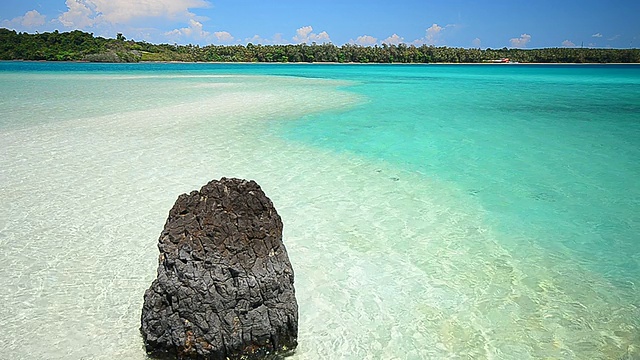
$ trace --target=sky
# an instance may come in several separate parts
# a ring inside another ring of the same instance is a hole
[[[128,39],[158,43],[206,45],[211,44],[284,44],[309,43],[357,44],[365,46],[399,43],[471,48],[532,48],[559,47],[640,48],[640,0],[509,0],[478,1],[466,0],[233,0],[1,0],[0,5],[0,27],[31,33],[57,30],[61,32],[79,29],[99,36],[114,38],[120,32]]]

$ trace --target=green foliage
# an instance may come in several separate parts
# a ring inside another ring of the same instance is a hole
[[[92,36],[93,34],[82,32],[77,30],[65,33],[60,33],[56,31],[49,33],[35,34],[19,33],[5,29],[0,29],[0,59],[7,60],[23,59],[24,60],[47,60],[58,61],[81,60],[85,55],[99,52],[103,50],[107,39]]]
[[[424,45],[418,47],[404,44],[367,47],[351,44],[346,44],[339,47],[332,44],[265,45],[255,44],[222,46],[218,45],[210,45],[202,47],[195,45],[152,44],[128,40],[120,32],[115,39],[107,39],[77,30],[65,33],[54,32],[38,34],[18,33],[12,30],[0,29],[0,60],[33,60],[72,61],[76,60],[110,62],[164,61],[205,62],[289,62],[390,63],[480,63],[504,58],[523,63],[640,63],[640,49],[549,48],[541,49],[472,49],[428,46]]]

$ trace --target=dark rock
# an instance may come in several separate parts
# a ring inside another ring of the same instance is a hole
[[[298,310],[293,286],[294,274],[282,240],[282,222],[271,201],[254,181],[222,178],[212,181],[197,191],[179,196],[170,213],[159,240],[160,255],[157,278],[145,293],[141,329],[147,352],[155,356],[203,359],[257,359],[277,357],[292,352],[297,345]]]

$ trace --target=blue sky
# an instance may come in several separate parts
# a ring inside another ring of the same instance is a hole
[[[201,44],[254,44],[330,42],[339,45],[350,43],[365,45],[388,43],[426,44],[439,46],[495,48],[510,47],[529,48],[573,46],[608,47],[621,48],[640,47],[640,0],[554,0],[519,1],[423,0],[368,1],[356,0],[140,0],[3,0],[0,4],[0,26],[28,32],[84,30],[99,36],[112,37],[121,32],[128,38],[156,43]]]

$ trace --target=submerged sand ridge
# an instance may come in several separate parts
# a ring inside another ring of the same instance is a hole
[[[5,305],[1,319],[7,330],[1,341],[15,358],[28,357],[58,358],[105,357],[144,358],[139,335],[131,321],[139,315],[140,295],[149,283],[157,257],[152,232],[158,233],[174,197],[217,175],[214,168],[217,163],[256,161],[236,152],[240,147],[255,149],[266,139],[255,138],[240,140],[241,134],[256,133],[267,121],[298,116],[307,112],[352,103],[353,96],[329,104],[320,103],[310,94],[300,93],[299,87],[310,83],[292,79],[280,79],[291,88],[276,86],[277,78],[259,79],[252,83],[242,84],[233,92],[219,93],[213,86],[211,95],[202,99],[201,83],[192,84],[193,94],[176,93],[176,101],[148,110],[144,92],[136,100],[142,109],[114,114],[91,116],[92,107],[74,108],[63,95],[58,101],[62,114],[58,120],[56,110],[50,111],[51,121],[22,128],[10,128],[2,131],[1,140],[5,150],[0,160],[3,170],[2,209],[12,216],[3,217],[7,227],[2,232],[3,283],[9,290],[2,299]],[[97,98],[106,92],[102,87],[127,85],[110,79],[102,83],[90,77]],[[29,334],[40,334],[43,339],[26,343],[22,340]],[[170,92],[176,85],[170,82],[164,89],[153,89]],[[62,80],[57,77],[52,83],[42,82],[44,88]],[[278,91],[266,91],[265,86],[275,86]],[[190,89],[189,84],[181,84],[180,90]],[[244,155],[255,156],[252,149]],[[75,111],[75,119],[67,112]],[[72,327],[72,333],[62,331]]]

